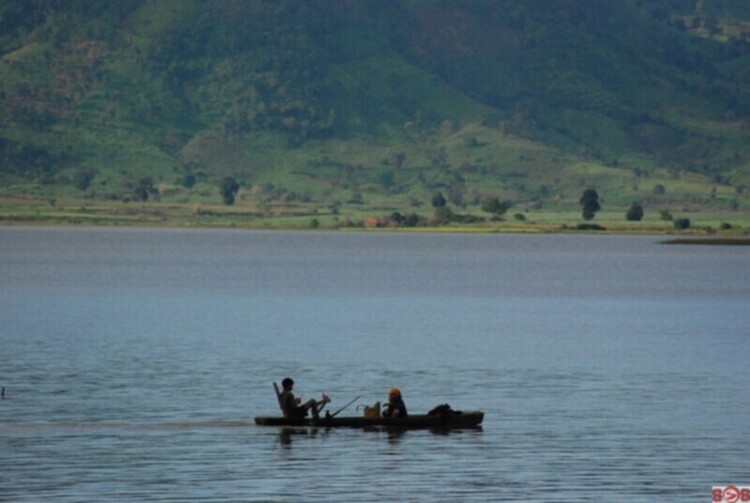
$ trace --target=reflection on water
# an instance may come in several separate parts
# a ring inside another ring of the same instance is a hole
[[[399,442],[409,432],[420,431],[425,431],[437,436],[459,435],[468,429],[432,428],[412,428],[384,427],[371,426],[353,429],[369,435],[384,435],[388,443],[394,444]],[[279,432],[279,439],[281,444],[285,446],[291,446],[295,436],[306,437],[314,437],[319,434],[333,434],[342,428],[298,427],[276,427]],[[482,432],[482,427],[477,427],[467,428],[475,432]]]
[[[319,432],[319,428],[310,428],[304,427],[296,428],[286,427],[278,428],[279,432],[279,439],[282,446],[289,447],[292,445],[292,440],[295,435],[300,436],[310,436],[315,437]]]
[[[0,385],[7,389],[0,403],[0,501],[306,501],[323,498],[335,501],[700,501],[708,499],[711,485],[745,480],[750,470],[750,409],[740,406],[750,399],[749,283],[750,259],[745,250],[664,246],[644,237],[466,236],[75,229],[0,228]],[[331,395],[333,411],[360,395],[358,405],[383,401],[392,385],[401,388],[411,413],[425,413],[442,402],[462,410],[481,409],[486,413],[482,428],[445,431],[255,427],[253,416],[279,414],[271,383],[292,374],[300,397]]]
[[[209,429],[242,428],[255,427],[254,422],[244,421],[206,421],[151,423],[131,423],[110,421],[106,422],[53,422],[38,421],[29,423],[17,423],[11,422],[7,423],[8,431],[41,430],[73,431],[118,430],[135,430],[139,431],[150,430],[170,430],[185,431]]]

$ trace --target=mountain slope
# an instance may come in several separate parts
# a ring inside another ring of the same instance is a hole
[[[229,174],[259,194],[301,194],[322,204],[363,199],[394,208],[417,204],[442,189],[456,205],[475,205],[486,195],[550,206],[566,201],[574,205],[583,187],[597,186],[613,204],[657,200],[650,188],[666,184],[672,201],[702,205],[743,207],[750,178],[750,43],[750,14],[744,1],[625,0],[617,3],[588,0],[478,1],[469,0],[315,1],[122,0],[117,2],[32,0],[0,5],[0,186],[5,194],[64,194],[109,199],[130,199],[141,178],[152,177],[162,197],[183,201],[219,201],[216,182]]]

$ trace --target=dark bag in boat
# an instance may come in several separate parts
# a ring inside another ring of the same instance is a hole
[[[442,404],[435,407],[427,413],[429,416],[442,417],[449,417],[455,415],[462,414],[462,412],[460,411],[453,410],[449,404]]]

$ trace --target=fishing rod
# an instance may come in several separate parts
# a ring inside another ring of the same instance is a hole
[[[337,415],[357,400],[362,396],[357,396],[345,405],[333,413],[326,417],[334,417]]]

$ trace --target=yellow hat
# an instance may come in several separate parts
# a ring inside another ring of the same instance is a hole
[[[401,397],[401,393],[399,389],[395,387],[394,387],[390,389],[389,394],[389,399],[399,398]]]

